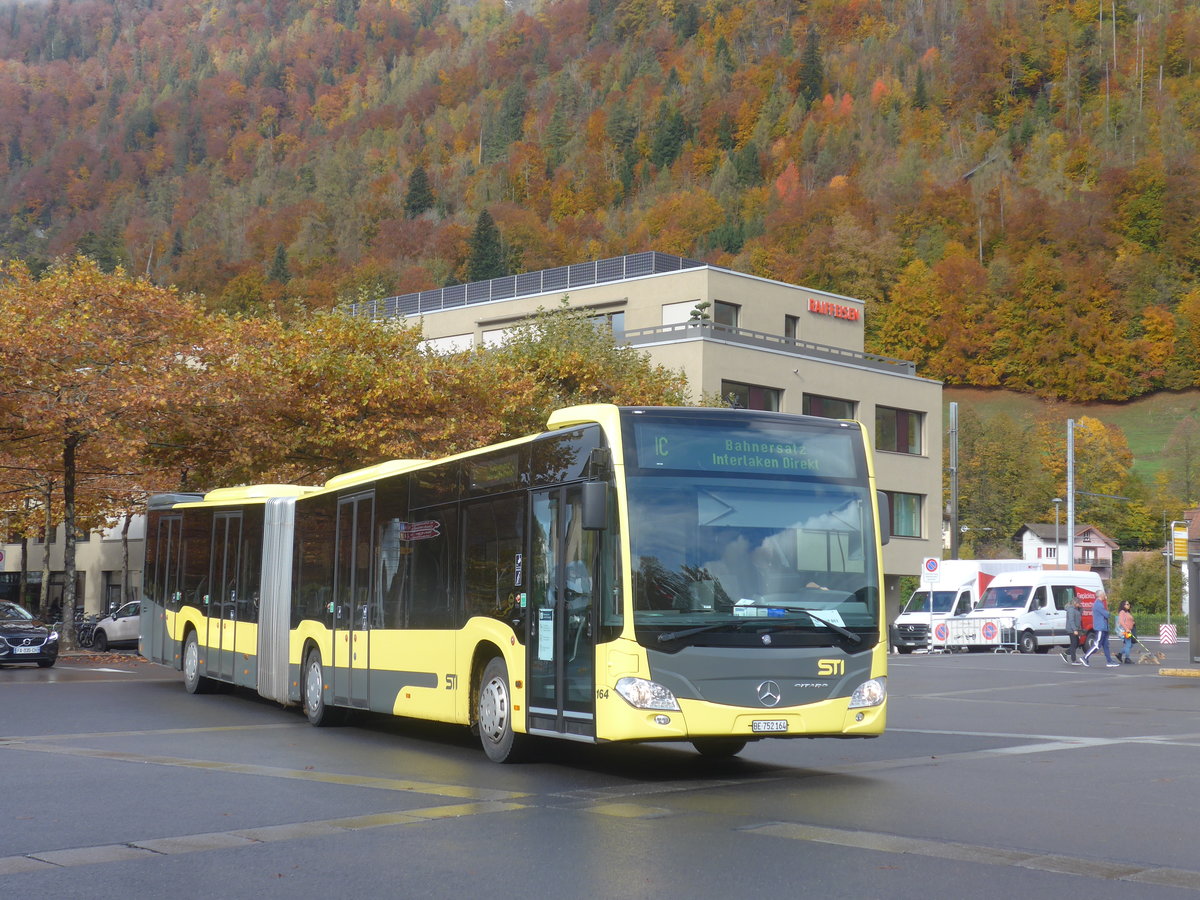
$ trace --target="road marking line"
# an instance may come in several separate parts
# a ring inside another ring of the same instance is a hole
[[[116,737],[210,733],[241,731],[252,731],[270,729],[310,728],[307,723],[296,722],[294,723],[275,723],[248,725],[161,729],[40,735],[0,737],[0,746],[7,742],[25,742],[69,740]]]
[[[775,822],[738,829],[745,832],[780,838],[893,853],[986,864],[1012,866],[1041,871],[1107,880],[1160,884],[1200,891],[1200,872],[1166,867],[1148,867],[1134,864],[1037,853],[961,843],[907,837],[882,833],[849,830],[782,822]]]
[[[64,747],[46,743],[6,740],[0,742],[0,749],[29,751],[116,761],[198,769],[236,774],[260,776],[361,787],[374,789],[427,794],[480,801],[509,800],[527,796],[523,793],[470,787],[463,785],[434,783],[323,772],[312,770],[298,770],[258,765],[162,756],[153,756],[115,751],[107,751],[88,748]]]
[[[480,802],[380,813],[334,819],[288,823],[216,832],[137,840],[121,844],[61,849],[0,858],[0,876],[45,871],[53,869],[131,860],[149,860],[155,857],[244,847],[253,845],[335,835],[371,828],[418,824],[431,824],[437,820],[518,810],[527,808],[518,803]]]

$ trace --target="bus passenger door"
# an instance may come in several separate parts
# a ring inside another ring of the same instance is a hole
[[[181,589],[180,584],[182,515],[162,516],[158,523],[155,566],[151,590],[144,590],[140,626],[144,641],[141,651],[146,658],[158,663],[170,663],[174,661],[167,658],[167,610],[178,611],[180,601],[176,595]]]
[[[530,618],[527,726],[531,733],[544,733],[588,739],[595,737],[594,682],[595,637],[593,619],[597,584],[598,541],[597,532],[582,529],[582,491],[578,484],[534,493],[532,498]]]
[[[370,663],[369,632],[371,621],[371,561],[373,557],[373,492],[341,498],[338,505],[337,544],[335,555],[334,594],[335,611],[332,670],[334,702],[338,704],[366,708],[369,701],[369,669]]]
[[[240,512],[218,513],[214,516],[212,593],[209,608],[208,672],[222,680],[233,681],[236,667],[235,641],[236,633],[236,607],[239,585],[242,516]]]

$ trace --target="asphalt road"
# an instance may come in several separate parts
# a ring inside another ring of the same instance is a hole
[[[54,669],[0,668],[0,896],[28,898],[590,897],[647,898],[783,896],[924,898],[935,897],[1200,898],[1196,818],[1200,810],[1200,679],[1162,677],[1155,666],[1069,668],[1055,655],[972,655],[892,657],[889,731],[871,741],[763,741],[731,761],[706,761],[686,747],[546,745],[536,761],[511,767],[489,764],[466,730],[365,715],[342,728],[312,729],[299,714],[242,692],[189,697],[176,672],[127,656],[98,655],[62,660]],[[1175,647],[1167,663],[1183,663],[1184,649]]]

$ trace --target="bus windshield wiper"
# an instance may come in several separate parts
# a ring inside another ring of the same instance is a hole
[[[757,617],[750,617],[744,619],[708,624],[678,631],[660,633],[657,637],[658,642],[667,642],[684,638],[698,634],[728,628],[739,630],[746,625],[757,625],[769,628],[773,631],[784,630],[793,630],[802,627],[793,622],[782,622],[778,620],[767,620]],[[807,610],[802,610],[810,619],[827,627],[854,643],[861,643],[862,637],[858,634],[812,613]]]
[[[758,620],[735,620],[709,624],[673,632],[662,632],[657,637],[658,642],[667,642],[706,632],[727,628],[739,629],[748,622],[753,622]]]
[[[813,620],[828,627],[854,643],[860,643],[862,640],[862,636],[828,620],[816,615],[807,609],[802,611]]]

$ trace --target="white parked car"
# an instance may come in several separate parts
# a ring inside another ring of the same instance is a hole
[[[91,645],[95,650],[104,651],[110,647],[120,645],[136,647],[139,637],[140,601],[132,601],[123,605],[109,615],[101,619],[96,624]]]

